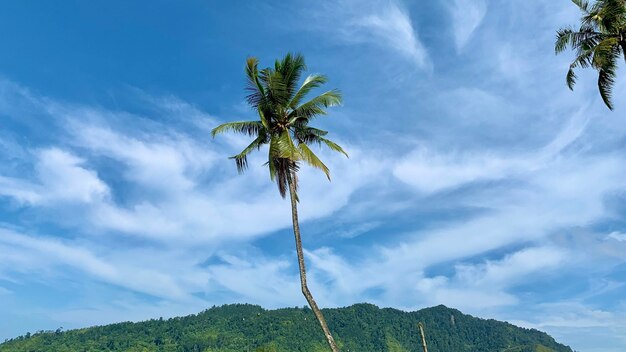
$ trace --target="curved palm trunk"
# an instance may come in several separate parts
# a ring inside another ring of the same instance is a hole
[[[297,201],[295,186],[293,182],[294,177],[291,177],[288,181],[289,186],[292,214],[293,229],[294,231],[297,254],[301,284],[301,288],[302,292],[320,324],[330,348],[334,352],[340,352],[329,329],[322,313],[315,301],[307,285],[306,271],[304,258],[298,220]]]

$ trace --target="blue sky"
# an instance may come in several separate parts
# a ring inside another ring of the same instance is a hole
[[[489,1],[483,0],[400,1],[209,1],[68,1],[51,3],[23,0],[0,4],[0,173],[0,339],[44,329],[68,328],[195,313],[215,304],[249,302],[270,308],[306,305],[299,290],[288,203],[280,198],[262,165],[264,152],[252,158],[249,173],[239,176],[229,157],[247,144],[245,138],[234,136],[211,140],[209,130],[224,121],[256,118],[244,102],[244,63],[247,56],[257,56],[265,67],[289,51],[305,54],[310,72],[328,74],[329,86],[344,91],[344,105],[315,122],[350,152],[350,160],[321,151],[334,176],[330,184],[321,173],[306,169],[301,172],[301,219],[312,289],[322,307],[339,307],[363,301],[410,310],[442,303],[482,317],[495,318],[546,331],[580,351],[620,351],[626,349],[626,122],[626,71],[615,87],[615,112],[609,112],[598,97],[593,72],[582,72],[574,93],[565,87],[565,72],[572,54],[554,56],[553,44],[556,28],[576,23],[579,14],[568,0]]]

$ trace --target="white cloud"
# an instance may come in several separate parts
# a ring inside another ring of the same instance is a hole
[[[419,67],[426,67],[430,64],[427,51],[419,39],[408,12],[398,0],[378,0],[374,1],[356,0],[343,0],[341,1],[333,1],[315,2],[315,8],[323,10],[316,14],[315,28],[322,31],[334,33],[336,37],[345,43],[360,44],[366,43],[385,48],[391,49],[406,59],[411,61]],[[306,7],[306,14],[314,13],[315,9]]]
[[[376,13],[364,14],[348,22],[346,40],[372,41],[378,45],[387,45],[408,58],[415,61],[418,66],[423,66],[427,64],[428,60],[428,55],[426,50],[417,37],[409,16],[406,10],[401,9],[397,3],[389,2],[387,4],[376,9]]]
[[[450,12],[452,17],[455,40],[457,51],[461,52],[471,38],[475,31],[481,23],[487,10],[487,3],[483,0],[454,0],[450,5]]]
[[[607,237],[608,239],[612,239],[621,242],[626,242],[626,234],[620,232],[614,231],[615,232],[611,232]]]
[[[215,157],[213,150],[205,150],[187,140],[178,141],[174,140],[150,141],[144,141],[134,138],[130,138],[101,127],[83,125],[78,127],[77,139],[80,144],[94,151],[121,161],[129,168],[125,169],[128,178],[136,182],[142,186],[161,191],[178,191],[191,189],[194,185],[189,174],[199,172],[210,166]]]
[[[537,247],[524,249],[508,255],[504,259],[497,261],[487,261],[481,264],[475,265],[460,264],[456,266],[456,280],[460,281],[468,285],[477,286],[487,288],[497,288],[506,287],[516,282],[524,281],[527,276],[538,272],[560,267],[565,262],[567,255],[565,250],[554,247]]]
[[[415,235],[415,242],[389,249],[390,266],[400,266],[402,261],[408,262],[419,252],[420,263],[433,264],[475,255],[504,246],[519,242],[536,240],[544,237],[551,232],[566,226],[583,226],[605,215],[604,198],[608,192],[626,187],[626,182],[620,175],[625,172],[622,159],[594,158],[574,158],[553,161],[539,169],[529,173],[517,181],[518,186],[512,186],[502,193],[494,192],[486,192],[481,196],[475,196],[465,200],[468,205],[478,206],[491,210],[485,214],[459,224],[452,224],[437,230]],[[463,246],[450,246],[446,244],[463,242]],[[583,189],[579,188],[581,184],[589,185]]]
[[[536,324],[539,328],[552,327],[572,327],[576,328],[591,327],[609,327],[616,323],[616,318],[614,313],[598,309],[591,308],[579,303],[573,302],[563,302],[561,303],[554,303],[541,305],[545,310],[545,315],[541,318],[540,322]]]
[[[216,124],[218,120],[216,117],[209,114],[198,107],[177,97],[172,95],[157,97],[152,96],[138,89],[134,89],[133,92],[136,96],[140,97],[156,115],[166,121],[170,121],[176,123],[186,122],[192,128],[197,128],[202,134],[207,135]],[[251,111],[249,109],[245,111]]]
[[[46,197],[55,200],[80,201],[78,202],[89,203],[105,198],[109,192],[108,186],[98,178],[96,172],[86,169],[81,166],[85,161],[67,152],[54,148],[49,148],[41,151],[38,156],[37,171],[38,177],[44,189],[48,193]]]
[[[532,65],[526,60],[520,57],[520,53],[521,49],[511,43],[503,43],[497,50],[497,60],[501,74],[511,80],[511,84],[522,82],[525,82],[525,77],[531,73]]]
[[[589,121],[584,107],[575,113],[547,145],[532,152],[521,153],[513,153],[507,152],[502,156],[489,151],[457,152],[448,152],[438,153],[420,146],[397,162],[393,169],[394,176],[423,193],[433,193],[480,181],[495,181],[505,179],[528,179],[538,174],[542,171],[559,165],[558,158],[560,153],[583,135]]]
[[[13,198],[21,203],[37,203],[41,202],[42,197],[38,191],[36,186],[29,182],[13,178],[8,177],[0,176],[0,193],[1,195]]]
[[[515,305],[520,301],[513,292],[508,292],[511,287],[526,280],[529,276],[546,275],[552,270],[560,268],[568,264],[566,251],[555,247],[531,247],[509,254],[500,260],[491,260],[472,265],[460,263],[455,266],[455,274],[449,277],[445,276],[427,277],[424,272],[427,268],[449,258],[424,258],[425,250],[413,250],[411,256],[399,253],[396,257],[391,253],[398,252],[400,248],[373,252],[368,259],[354,263],[346,260],[326,247],[306,253],[312,264],[312,275],[314,282],[329,282],[325,288],[327,294],[334,291],[333,297],[342,297],[334,303],[340,305],[368,294],[369,290],[376,289],[383,292],[382,297],[368,297],[369,300],[376,300],[382,305],[401,306],[408,309],[426,305],[444,304],[471,312],[475,312],[489,308]],[[434,255],[445,255],[440,248]]]
[[[361,235],[370,232],[383,224],[380,222],[374,221],[372,222],[367,222],[356,224],[345,230],[337,231],[336,235],[342,238],[355,238]]]
[[[365,258],[354,262],[348,261],[330,250],[312,252],[311,260],[324,277],[330,277],[336,291],[347,297],[358,297],[373,289],[384,291],[382,301],[412,307],[416,305],[444,303],[474,311],[492,307],[516,305],[519,301],[515,295],[505,290],[516,282],[526,282],[529,276],[549,273],[553,269],[589,260],[586,256],[569,254],[567,250],[578,251],[585,249],[572,245],[562,249],[552,246],[529,248],[510,254],[501,260],[472,265],[463,264],[464,260],[513,245],[551,241],[550,235],[565,228],[582,227],[606,216],[605,199],[612,192],[626,188],[626,182],[621,175],[626,171],[623,159],[617,156],[584,156],[577,153],[570,153],[568,148],[584,134],[587,119],[577,115],[557,135],[549,144],[533,153],[518,154],[496,157],[478,153],[474,156],[429,154],[418,152],[400,163],[393,173],[403,181],[432,198],[432,193],[480,181],[499,180],[510,182],[506,187],[483,186],[469,196],[458,195],[453,199],[456,206],[480,207],[485,212],[458,223],[452,222],[417,232],[388,247],[378,247]],[[428,277],[424,274],[430,267],[461,262],[455,266],[457,275]],[[469,305],[462,297],[474,296]]]
[[[462,310],[465,312],[473,312],[495,307],[506,306],[510,306],[518,303],[520,301],[514,295],[504,292],[483,287],[477,288],[470,286],[453,286],[445,277],[440,277],[433,279],[422,279],[416,286],[418,294],[424,297],[426,305],[442,304]]]
[[[233,162],[226,157],[240,151],[242,140],[229,138],[212,140],[204,134],[198,137],[185,131],[121,111],[112,111],[36,98],[29,95],[27,107],[31,114],[42,114],[61,125],[67,136],[64,140],[66,147],[47,147],[36,153],[35,160],[19,160],[24,164],[35,168],[34,179],[0,176],[0,193],[29,206],[48,205],[58,211],[74,202],[89,205],[80,209],[81,216],[72,217],[74,225],[89,234],[111,231],[183,246],[192,244],[236,241],[265,234],[290,226],[289,203],[278,196],[275,185],[271,183],[263,164],[264,152],[258,153],[250,159],[250,171],[245,175],[237,176]],[[323,151],[321,155],[333,172],[333,182],[328,182],[320,173],[305,167],[301,172],[301,221],[327,216],[344,206],[352,193],[363,185],[372,182],[374,175],[380,171],[378,164],[355,148],[347,146],[352,158],[349,165],[344,157]],[[196,125],[201,118],[213,119],[190,105],[173,98],[151,100],[143,98],[147,101],[156,101],[151,108],[162,113],[195,111],[193,120]],[[95,171],[104,159],[116,171],[109,179],[117,184],[106,185]],[[77,157],[74,150],[79,150],[84,157]],[[120,123],[132,117],[132,123]],[[16,94],[24,94],[20,89]]]
[[[455,154],[442,155],[423,149],[417,149],[396,165],[393,171],[397,178],[410,185],[420,192],[433,193],[477,181],[492,180],[497,180],[516,172],[523,172],[526,167],[518,161],[485,155],[471,156],[466,156]]]
[[[93,203],[107,198],[109,194],[109,188],[98,176],[96,172],[82,167],[85,161],[68,152],[55,148],[42,149],[36,153],[36,166],[35,164],[37,182],[31,182],[27,180],[0,176],[0,194],[11,197],[23,203],[39,205],[54,205],[60,202],[79,203]]]
[[[92,216],[94,223],[103,228],[168,241],[174,241],[179,244],[224,240],[231,241],[259,235],[290,226],[288,201],[281,199],[263,167],[263,156],[257,155],[250,159],[251,168],[249,174],[237,176],[234,166],[226,157],[231,152],[221,151],[223,158],[211,165],[202,164],[203,172],[185,172],[196,162],[178,154],[181,150],[176,142],[165,140],[147,145],[139,140],[118,144],[119,136],[109,130],[110,138],[100,138],[101,143],[108,147],[88,146],[124,164],[120,170],[135,187],[146,188],[156,193],[157,197],[147,197],[123,206],[109,202],[104,202],[93,208]],[[325,152],[321,154],[335,176],[330,184],[318,171],[305,168],[300,173],[301,188],[300,197],[302,201],[300,211],[303,221],[325,216],[344,206],[352,192],[371,180],[363,176],[374,175],[379,171],[369,160],[360,158],[358,150],[351,150],[352,159],[349,167],[343,157]],[[216,179],[207,184],[201,184],[200,180],[216,170],[230,170],[231,177]],[[173,163],[159,163],[162,150],[171,151]],[[206,146],[211,154],[216,155],[215,146]],[[197,148],[188,153],[205,153],[203,149]],[[134,145],[143,146],[135,150]],[[153,164],[145,161],[158,161]]]
[[[179,279],[154,269],[145,269],[140,266],[133,265],[127,265],[123,262],[110,260],[87,249],[79,246],[65,243],[59,240],[28,236],[0,228],[0,251],[2,258],[0,265],[0,272],[5,274],[17,271],[27,273],[37,273],[45,275],[52,275],[60,265],[74,270],[79,271],[97,280],[124,287],[134,291],[150,294],[159,297],[182,299],[188,298],[188,292],[177,283]]]
[[[216,288],[226,289],[235,296],[232,300],[263,304],[272,307],[279,307],[301,305],[305,302],[300,292],[299,278],[289,270],[296,261],[276,260],[268,260],[261,258],[242,258],[226,254],[220,256],[224,264],[211,265],[207,269],[211,276],[211,283]]]

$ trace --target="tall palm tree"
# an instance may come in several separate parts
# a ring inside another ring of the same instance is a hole
[[[572,0],[579,8],[583,14],[580,27],[577,31],[570,27],[560,29],[557,33],[555,48],[557,55],[569,47],[576,50],[576,58],[570,65],[566,80],[570,90],[574,87],[577,77],[574,70],[579,67],[585,68],[592,67],[599,72],[598,82],[599,92],[604,102],[609,109],[613,109],[612,94],[619,59],[622,55],[626,60],[626,0],[598,0],[592,5],[586,0]]]
[[[288,192],[291,201],[292,219],[302,292],[320,324],[330,347],[333,352],[337,352],[338,348],[324,318],[307,285],[306,271],[298,219],[298,180],[297,173],[302,163],[318,168],[330,179],[329,169],[314,153],[309,147],[310,143],[328,147],[334,151],[348,155],[340,146],[325,137],[328,132],[309,126],[310,122],[317,116],[326,114],[325,108],[341,104],[341,93],[337,90],[331,90],[305,101],[306,94],[328,82],[324,75],[310,75],[298,86],[302,74],[306,69],[304,58],[300,55],[287,54],[282,60],[277,60],[273,68],[258,70],[258,59],[249,57],[246,67],[249,94],[246,101],[257,111],[259,119],[254,121],[242,121],[225,123],[212,130],[212,136],[226,132],[240,133],[254,138],[251,144],[240,153],[230,158],[235,160],[237,168],[240,173],[245,171],[248,165],[247,157],[249,153],[268,144],[269,150],[267,164],[271,180],[276,182],[281,196],[285,198]]]

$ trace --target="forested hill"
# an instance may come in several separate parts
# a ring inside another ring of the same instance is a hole
[[[251,305],[228,305],[209,309],[199,314],[178,318],[153,320],[136,323],[123,323],[68,331],[42,332],[9,340],[0,345],[0,352],[28,352],[135,351],[226,352],[267,351],[304,352],[327,351],[323,335],[311,311],[307,308],[293,308],[270,310]],[[371,304],[359,304],[346,308],[324,310],[330,327],[336,336],[342,352],[421,351],[417,322],[424,322],[429,352],[479,352],[483,351],[504,352],[572,352],[570,348],[555,342],[549,335],[539,331],[520,328],[504,322],[476,318],[443,306],[439,306],[409,313],[393,309],[381,309]]]

